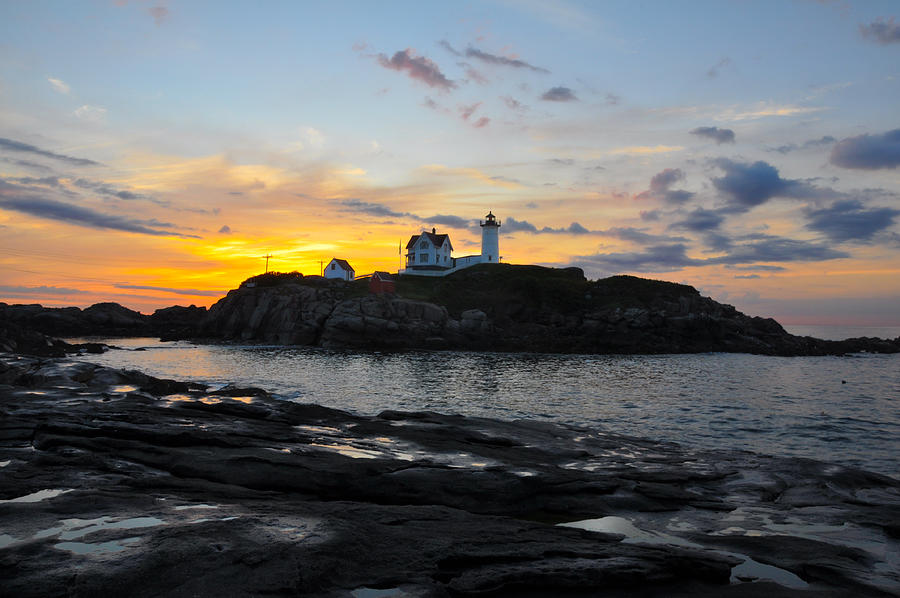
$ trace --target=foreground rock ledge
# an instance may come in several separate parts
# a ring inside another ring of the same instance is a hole
[[[0,355],[0,572],[5,596],[172,596],[227,595],[323,596],[876,596],[899,595],[900,482],[889,477],[809,460],[776,458],[741,452],[692,451],[675,445],[533,421],[507,422],[438,414],[386,412],[372,418],[274,399],[260,389],[210,389],[77,362]]]

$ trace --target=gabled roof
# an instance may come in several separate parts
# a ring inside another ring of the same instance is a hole
[[[450,244],[450,249],[453,250],[452,244],[449,240],[449,234],[439,234],[423,231],[422,235],[413,235],[407,244],[406,248],[409,249],[414,247],[421,237],[426,237],[434,246],[439,248],[444,244],[445,240]]]
[[[355,271],[346,260],[342,259],[334,258],[330,261],[338,263],[337,264],[346,271],[356,272]],[[329,262],[329,266],[330,264],[332,262]]]
[[[383,282],[394,282],[392,275],[387,272],[379,271],[375,271],[372,275],[372,279],[374,279]]]

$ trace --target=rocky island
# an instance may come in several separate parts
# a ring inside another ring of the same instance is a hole
[[[397,280],[395,293],[370,293],[366,280],[348,282],[292,273],[270,273],[250,278],[209,308],[173,306],[148,316],[108,302],[84,309],[0,304],[0,326],[22,327],[55,336],[133,336],[158,335],[165,339],[201,339],[360,349],[445,349],[620,354],[736,352],[776,355],[820,355],[859,352],[900,353],[900,339],[861,338],[833,341],[790,335],[774,319],[748,316],[727,305],[703,296],[691,286],[621,275],[590,282],[579,268],[561,269],[503,264],[480,264],[440,278],[402,276]]]

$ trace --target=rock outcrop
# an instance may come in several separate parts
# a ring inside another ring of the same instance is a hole
[[[194,335],[198,325],[206,315],[206,308],[192,305],[188,307],[176,306],[157,310],[151,315],[146,315],[114,303],[107,302],[96,304],[82,310],[76,307],[50,308],[35,304],[29,305],[8,305],[0,302],[0,325],[7,324],[55,337],[96,336],[139,336],[152,335],[185,338]]]
[[[900,351],[900,340],[852,339],[845,341],[830,341],[790,335],[773,319],[746,316],[732,307],[702,296],[692,286],[620,276],[593,282],[585,280],[580,270],[492,265],[470,268],[441,279],[403,278],[397,283],[397,295],[368,295],[357,284],[295,278],[276,286],[244,286],[231,292],[211,308],[200,330],[201,336],[336,348],[442,348],[509,351],[605,353],[682,353],[719,351],[785,355],[821,355],[864,351],[893,353]]]
[[[900,573],[896,568],[900,482],[889,477],[809,460],[768,457],[745,452],[703,451],[596,430],[532,421],[508,422],[431,413],[384,412],[376,416],[359,416],[319,406],[278,400],[259,389],[210,388],[82,363],[0,355],[0,572],[4,596],[303,596],[318,597],[400,595],[431,597],[504,596],[886,596],[900,592]]]

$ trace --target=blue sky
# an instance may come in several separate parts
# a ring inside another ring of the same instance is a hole
[[[397,268],[396,244],[432,225],[451,234],[459,255],[478,246],[477,220],[490,209],[501,218],[501,250],[507,262],[582,266],[590,278],[622,273],[685,282],[746,312],[796,323],[900,324],[900,109],[900,22],[896,2],[795,2],[566,2],[373,3],[87,2],[8,2],[0,6],[0,250],[0,301],[83,305],[106,298],[146,310],[179,302],[207,303],[258,270],[260,256],[272,252],[276,269],[317,273],[319,261],[343,256],[361,272]]]

